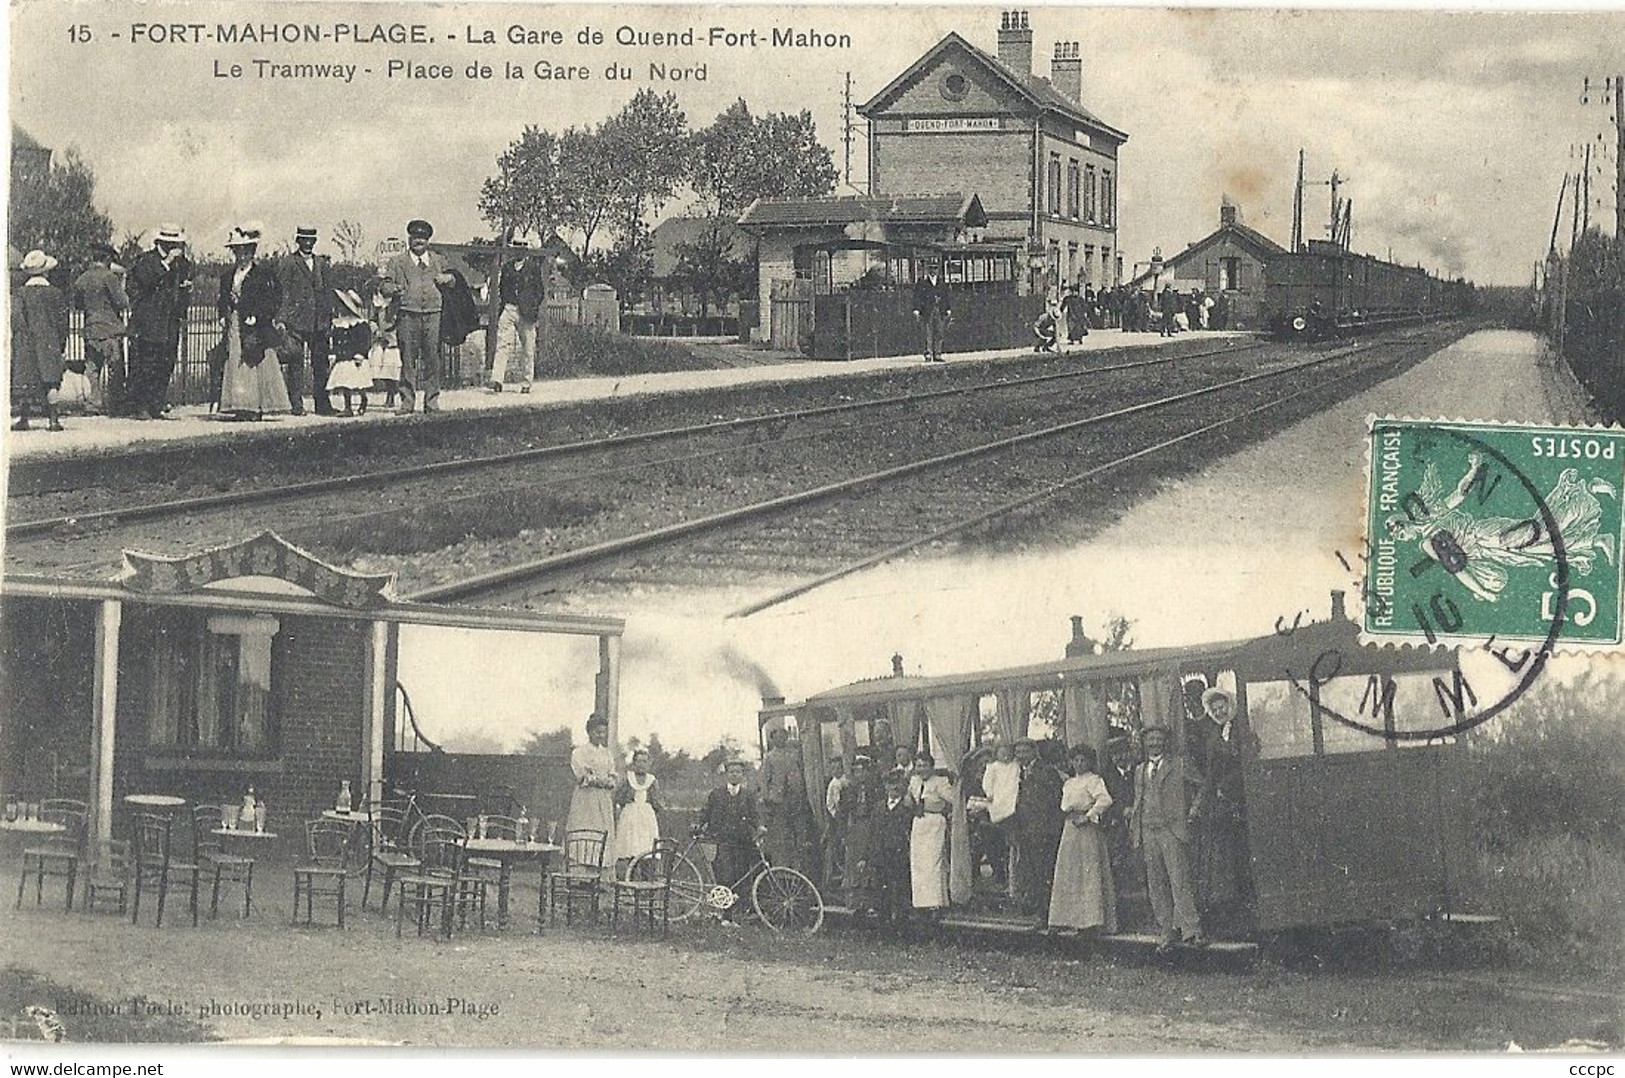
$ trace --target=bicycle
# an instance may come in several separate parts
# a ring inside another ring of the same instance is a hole
[[[670,920],[681,921],[698,914],[703,906],[719,915],[734,906],[747,880],[751,885],[749,891],[752,911],[774,932],[810,935],[820,930],[824,917],[824,902],[816,885],[804,874],[790,867],[771,865],[757,840],[752,843],[758,861],[730,886],[720,884],[713,878],[707,858],[690,856],[704,839],[697,828],[681,850],[670,854],[651,852],[634,859],[626,872],[629,879],[664,879],[667,867],[660,858],[670,856]]]

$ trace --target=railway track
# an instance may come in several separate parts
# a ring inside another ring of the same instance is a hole
[[[6,540],[17,542],[120,526],[185,518],[207,513],[296,502],[323,495],[364,492],[373,495],[411,483],[497,469],[543,466],[599,455],[623,453],[655,445],[766,432],[798,423],[844,417],[874,415],[992,393],[1044,391],[1066,382],[1214,358],[1229,359],[1268,347],[1258,342],[1234,342],[1218,348],[971,383],[784,411],[632,432],[599,439],[579,440],[503,453],[357,472],[292,483],[276,484],[11,522],[6,525]],[[756,443],[738,440],[710,452],[740,452],[755,448]],[[19,499],[14,498],[11,513],[17,512]],[[697,459],[705,452],[687,454]]]
[[[1284,392],[1268,392],[1281,383],[1391,347],[1417,344],[1423,337],[1371,342],[1331,351],[1298,363],[1247,374],[923,457],[511,564],[418,590],[413,598],[428,601],[525,602],[580,582],[713,584],[733,572],[801,570],[802,582],[732,612],[738,617],[749,614],[928,543],[962,533],[1033,506],[1160,452],[1237,427],[1266,413],[1374,373],[1364,362],[1307,385],[1292,385]],[[1048,453],[1037,478],[1022,469],[1021,452]],[[1105,435],[1120,440],[1102,453],[1100,438],[1080,447],[1081,435]],[[1163,434],[1133,443],[1135,433],[1172,423]],[[1414,347],[1380,366],[1384,370],[1410,357]],[[1215,405],[1226,413],[1217,420],[1210,414]]]

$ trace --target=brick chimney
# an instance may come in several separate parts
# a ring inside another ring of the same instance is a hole
[[[1096,654],[1098,645],[1096,641],[1089,637],[1084,628],[1084,617],[1074,614],[1071,618],[1071,638],[1065,648],[1065,657],[1071,658]]]
[[[1241,214],[1239,208],[1226,197],[1221,201],[1220,227],[1234,226],[1241,223]]]
[[[1052,59],[1050,80],[1055,89],[1075,103],[1081,103],[1081,91],[1082,71],[1079,41],[1056,42],[1054,54]]]
[[[1018,75],[1027,76],[1032,74],[1033,38],[1028,21],[1028,12],[1024,10],[1015,10],[1002,13],[997,52],[999,61]]]
[[[893,677],[901,677],[905,676],[904,663],[903,657],[899,654],[894,654],[891,659],[892,673]]]

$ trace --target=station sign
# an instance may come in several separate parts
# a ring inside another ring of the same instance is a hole
[[[267,577],[295,585],[332,604],[358,610],[387,604],[394,578],[392,574],[361,574],[329,565],[268,531],[246,541],[181,557],[171,557],[124,551],[125,570],[119,582],[128,591],[150,594],[178,594],[198,591],[222,581],[251,577]]]
[[[905,131],[912,133],[950,133],[992,131],[1001,130],[1001,119],[997,117],[953,117],[951,118],[908,118],[905,122]]]
[[[377,260],[382,261],[399,254],[404,253],[407,249],[407,242],[397,237],[391,237],[378,242],[375,249]]]

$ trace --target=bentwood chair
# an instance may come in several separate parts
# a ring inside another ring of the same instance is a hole
[[[198,892],[200,880],[200,868],[196,863],[181,861],[174,858],[173,819],[164,815],[141,813],[136,820],[134,895],[131,923],[138,923],[142,895],[149,887],[157,891],[156,926],[161,928],[168,892],[176,884],[187,886],[192,923],[195,928],[198,922]]]
[[[669,933],[669,902],[673,872],[680,853],[679,845],[672,839],[658,839],[655,844],[652,856],[637,863],[655,867],[657,873],[651,878],[615,879],[612,883],[612,902],[611,921],[612,929],[618,930],[623,905],[628,911],[635,928],[646,926],[652,934],[657,923],[663,935]]]
[[[224,816],[221,806],[217,804],[200,804],[192,811],[194,860],[201,873],[212,876],[211,919],[217,916],[222,884],[241,884],[243,893],[243,918],[251,914],[253,875],[255,860],[251,857],[226,851],[221,839],[211,832],[223,828]]]
[[[382,896],[379,910],[386,910],[390,892],[400,874],[421,867],[421,860],[406,847],[406,811],[403,803],[387,802],[373,807],[368,825],[368,855],[365,870],[363,905],[364,910],[370,899],[370,890],[375,872],[382,872]]]
[[[15,905],[20,908],[27,879],[32,874],[34,878],[37,906],[42,905],[44,880],[48,877],[65,880],[65,909],[71,909],[83,856],[87,829],[88,807],[85,802],[71,799],[55,798],[40,802],[39,817],[41,821],[63,826],[61,833],[45,837],[24,847]]]
[[[293,868],[293,921],[300,924],[300,899],[305,899],[304,924],[314,924],[314,904],[318,898],[332,901],[335,907],[337,928],[344,929],[347,903],[346,885],[352,870],[349,859],[351,826],[343,821],[318,819],[305,822],[306,842],[306,859]]]
[[[85,877],[81,910],[85,912],[95,912],[99,902],[105,898],[116,899],[118,912],[121,916],[128,912],[128,902],[132,868],[131,843],[127,840],[110,840],[100,854],[90,859]]]
[[[591,924],[597,922],[603,889],[603,870],[607,832],[594,829],[574,829],[566,833],[563,845],[564,864],[561,870],[549,873],[545,890],[550,924],[555,918],[562,897],[567,925],[572,924],[576,903],[586,902]],[[539,907],[538,920],[542,917]]]
[[[470,913],[476,914],[481,931],[485,928],[487,881],[465,874],[466,835],[461,827],[436,826],[427,829],[421,834],[420,866],[400,876],[396,925],[398,938],[402,935],[407,905],[413,908],[418,934],[424,935],[437,911],[441,921],[441,928],[447,938],[451,936],[454,924],[466,925]]]

